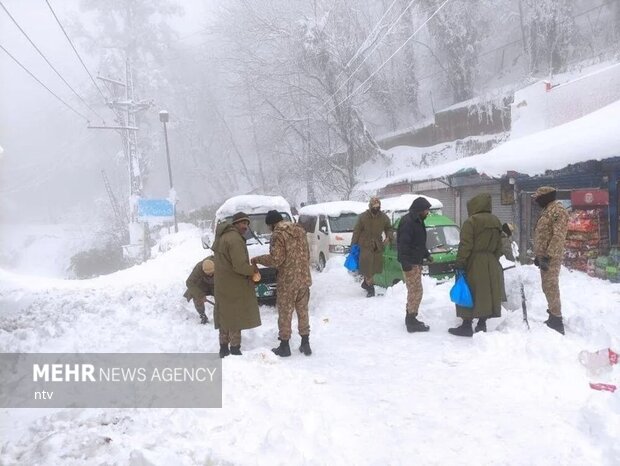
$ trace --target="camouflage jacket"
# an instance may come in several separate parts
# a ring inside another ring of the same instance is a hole
[[[309,249],[305,230],[300,226],[287,221],[281,221],[275,226],[270,243],[270,253],[256,257],[255,259],[257,263],[270,267],[276,267],[278,272],[277,283],[278,288],[283,287],[289,287],[294,288],[307,287],[312,284],[310,272]]]
[[[564,252],[564,246],[567,233],[569,215],[566,210],[559,201],[554,201],[547,206],[542,212],[537,222],[534,235],[534,253],[536,257],[542,257],[546,256],[552,259],[562,259]]]

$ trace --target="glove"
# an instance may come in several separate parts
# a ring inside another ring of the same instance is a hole
[[[510,227],[507,223],[504,223],[502,226],[502,231],[509,237],[513,236],[512,235],[512,231]]]
[[[539,267],[541,271],[545,271],[545,272],[549,270],[550,262],[550,258],[545,256],[544,256],[539,259]]]

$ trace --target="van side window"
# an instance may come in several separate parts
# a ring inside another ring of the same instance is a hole
[[[327,220],[326,216],[322,215],[319,218],[319,230],[321,230],[328,231],[328,227]]]
[[[298,222],[304,229],[307,233],[314,233],[316,224],[317,217],[316,216],[306,215],[300,215],[298,221]]]

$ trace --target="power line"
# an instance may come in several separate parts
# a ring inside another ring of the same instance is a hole
[[[349,67],[353,61],[359,54],[368,41],[378,29],[383,20],[398,0],[393,0],[393,1],[388,8],[383,14],[372,30],[364,40],[360,46],[353,55],[348,61],[345,66],[345,68]],[[340,77],[343,74],[344,70],[342,70],[337,77],[336,80],[337,82]]]
[[[89,76],[94,85],[97,89],[99,93],[107,104],[107,99],[97,84],[95,80],[86,66],[79,53],[72,42],[59,19],[55,13],[51,5],[48,0],[45,1],[49,8],[56,21],[64,34],[76,55],[85,70]]]
[[[431,19],[439,13],[439,11],[451,0],[445,0],[433,13],[430,17],[425,20],[409,37],[405,42],[392,53],[388,59],[383,62],[379,67],[350,94],[344,99],[328,111],[331,112],[350,99],[371,79],[402,49]]]
[[[89,123],[89,119],[83,114],[74,108],[55,93],[51,90],[42,82],[5,48],[0,44],[0,48],[14,61],[36,81],[55,97],[67,107],[75,113],[83,118]]]
[[[11,14],[2,2],[0,0],[0,5],[4,10],[9,17],[20,31],[40,55],[52,69],[57,75],[67,86],[84,104],[87,107],[99,118],[104,121],[104,118],[85,101],[81,96],[67,81],[53,65],[43,53],[31,39],[28,35]]]
[[[333,98],[335,97],[338,92],[347,84],[366,61],[372,53],[376,50],[383,39],[387,36],[413,4],[416,0],[411,0],[406,7],[388,29],[384,35],[379,40],[372,49],[364,58],[360,64],[357,67],[348,77],[336,90],[336,91],[325,100],[314,113],[318,112],[322,108]],[[340,104],[333,108],[337,108]],[[408,39],[405,44],[410,40]],[[401,46],[398,50],[400,50]]]

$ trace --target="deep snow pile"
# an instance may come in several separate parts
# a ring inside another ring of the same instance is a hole
[[[576,358],[582,349],[618,348],[620,286],[563,269],[561,279],[567,334],[564,338],[543,326],[546,313],[536,268],[529,266],[505,272],[510,283],[517,283],[515,273],[524,273],[532,330],[526,331],[519,312],[507,312],[489,325],[490,332],[465,340],[446,333],[457,321],[447,295],[450,285],[424,278],[425,292],[420,315],[432,328],[428,334],[407,334],[404,327],[405,286],[398,284],[375,299],[366,299],[358,283],[342,268],[342,260],[331,260],[323,273],[313,275],[311,314],[313,356],[306,358],[295,350],[291,358],[279,359],[269,350],[277,341],[275,309],[261,307],[262,327],[243,333],[243,356],[224,359],[224,409],[5,410],[2,414],[0,464],[298,464],[618,464],[620,460],[620,395],[590,390],[588,381],[620,382],[617,368],[593,381]],[[217,333],[209,326],[200,326],[194,308],[183,300],[184,280],[194,264],[204,255],[197,230],[150,262],[104,277],[80,282],[31,278],[0,271],[0,350],[6,352],[182,352],[217,351]],[[296,349],[300,338],[294,335],[291,346]]]

